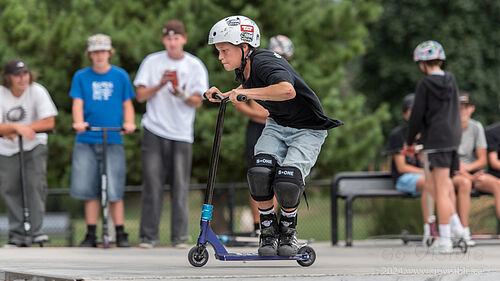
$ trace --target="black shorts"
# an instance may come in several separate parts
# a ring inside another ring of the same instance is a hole
[[[435,168],[433,167],[449,168],[451,172],[459,169],[459,160],[458,155],[456,151],[450,151],[448,152],[443,152],[429,153],[428,156],[429,161],[430,165],[430,169]]]

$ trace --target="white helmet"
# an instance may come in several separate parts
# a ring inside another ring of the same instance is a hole
[[[277,35],[270,38],[268,49],[277,53],[282,56],[286,58],[292,58],[294,53],[294,47],[292,42],[287,36],[283,35]]]
[[[218,22],[211,28],[208,39],[208,44],[213,44],[225,42],[228,42],[234,45],[239,45],[242,43],[246,43],[255,48],[259,47],[260,43],[260,32],[258,27],[256,23],[252,20],[244,16],[238,16],[231,16],[223,19]]]

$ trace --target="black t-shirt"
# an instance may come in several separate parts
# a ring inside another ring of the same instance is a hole
[[[485,132],[487,143],[487,149],[488,153],[496,151],[500,157],[500,123],[496,123],[486,127]],[[492,169],[490,165],[488,172],[489,173],[495,176],[500,178],[500,171]]]
[[[293,99],[284,101],[271,101],[255,100],[269,111],[269,116],[277,123],[282,126],[290,127],[300,129],[311,129],[322,130],[331,129],[343,125],[342,121],[331,119],[324,115],[319,99],[316,95],[287,61],[279,55],[267,50],[256,49],[250,57],[251,61],[251,70],[250,77],[243,84],[243,88],[249,89],[265,87],[283,82],[289,82],[295,89],[296,95]]]
[[[395,155],[400,154],[401,149],[402,150],[407,136],[408,126],[406,123],[405,125],[401,125],[393,129],[390,134],[386,146],[386,154],[394,156]],[[405,163],[418,167],[423,167],[418,155],[414,154],[405,154]],[[402,175],[398,171],[395,164],[394,157],[392,157],[391,166],[391,172],[394,179],[396,180]]]

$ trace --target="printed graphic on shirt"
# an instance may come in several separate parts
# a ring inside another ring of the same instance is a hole
[[[92,84],[93,96],[93,100],[108,100],[110,99],[108,98],[112,96],[114,86],[112,82],[106,81],[93,81]]]
[[[12,122],[19,122],[25,119],[26,117],[26,111],[22,106],[18,106],[13,108],[12,108],[7,112],[6,117],[7,121]]]

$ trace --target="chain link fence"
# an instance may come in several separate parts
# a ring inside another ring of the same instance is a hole
[[[422,234],[422,218],[420,208],[420,199],[388,199],[360,198],[354,201],[353,234],[355,240],[391,234],[398,235],[405,229],[411,234]],[[47,201],[47,211],[43,227],[52,240],[45,246],[77,246],[84,238],[86,231],[83,202],[69,197],[67,189],[51,189]],[[214,214],[211,228],[218,234],[249,234],[253,229],[253,220],[249,206],[249,193],[245,183],[232,183],[228,184],[218,184],[214,196]],[[331,208],[329,180],[311,182],[306,188],[307,204],[303,198],[298,213],[298,228],[299,238],[311,241],[331,241]],[[490,234],[497,233],[497,222],[493,196],[472,197],[471,203],[470,226],[472,234]],[[138,245],[139,235],[141,196],[140,187],[128,187],[124,198],[125,204],[125,229],[132,245]],[[189,195],[189,223],[190,243],[195,244],[200,230],[199,224],[204,196],[204,185],[192,185]],[[170,224],[175,222],[170,215],[170,194],[165,190],[163,211],[160,226],[160,246],[170,246]],[[8,225],[3,202],[0,202],[0,244],[8,243],[7,233]],[[344,200],[339,200],[338,212],[339,212],[338,236],[340,241],[345,240],[345,207]],[[98,237],[101,230],[101,221],[98,222]],[[110,230],[113,238],[113,226]]]
[[[84,239],[86,232],[83,201],[76,200],[70,197],[68,189],[49,189],[46,207],[47,207],[43,228],[51,239],[45,246],[76,246]],[[253,231],[253,220],[249,206],[249,193],[246,183],[217,184],[214,196],[214,213],[212,221],[212,228],[216,234],[247,234]],[[331,238],[329,188],[329,181],[319,181],[306,187],[308,205],[303,201],[299,207],[298,216],[298,230],[300,238],[317,241],[327,241]],[[124,199],[125,207],[125,230],[129,235],[130,242],[136,246],[139,242],[139,233],[141,206],[141,187],[127,187]],[[204,198],[204,185],[192,185],[189,194],[189,229],[190,239],[189,243],[194,244],[199,236],[201,211]],[[159,227],[161,246],[170,246],[170,225],[175,222],[175,218],[171,218],[170,205],[170,194],[167,189],[164,193],[164,203],[161,221]],[[8,225],[3,202],[0,202],[0,244],[8,243]],[[100,219],[96,229],[99,238],[101,234],[102,223]],[[114,241],[114,229],[111,225],[110,230],[111,237]]]

